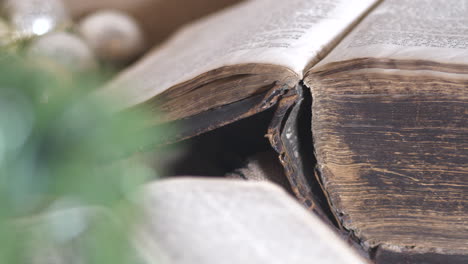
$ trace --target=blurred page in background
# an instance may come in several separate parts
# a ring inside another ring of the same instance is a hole
[[[179,178],[181,179],[159,181],[147,186],[144,201],[146,216],[146,223],[140,231],[138,237],[139,249],[148,263],[167,264],[190,264],[194,263],[215,264],[287,264],[317,263],[326,264],[363,264],[367,262],[361,258],[319,219],[304,208],[283,190],[271,183],[215,179],[199,179]]]

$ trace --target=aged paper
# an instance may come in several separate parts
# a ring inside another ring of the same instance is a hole
[[[126,105],[131,106],[145,101],[175,85],[189,80],[205,72],[224,66],[248,63],[259,63],[280,65],[295,71],[301,79],[304,68],[320,54],[368,9],[377,1],[371,0],[292,0],[285,1],[267,0],[251,0],[201,21],[184,29],[164,45],[156,50],[125,72],[113,82],[102,90],[104,94],[115,93],[124,94],[126,99]]]
[[[454,0],[450,1],[442,0],[386,0],[365,18],[363,22],[352,31],[319,65],[323,65],[330,62],[366,57],[398,59],[416,59],[427,60],[444,63],[468,63],[468,0]]]

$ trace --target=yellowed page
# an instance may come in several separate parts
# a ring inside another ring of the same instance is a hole
[[[468,1],[464,0],[386,0],[373,11],[322,61],[317,66],[332,62],[365,57],[399,59],[413,59],[428,60],[443,63],[468,63]]]
[[[162,47],[156,50],[121,75],[113,82],[100,92],[107,94],[117,93],[125,95],[125,106],[130,106],[141,103],[161,93],[174,85],[187,81],[205,72],[225,66],[248,63],[259,63],[280,65],[288,68],[296,72],[301,79],[304,68],[320,54],[334,40],[345,32],[347,28],[361,16],[377,0],[290,0],[286,1],[268,0],[251,0],[203,20],[184,29]]]

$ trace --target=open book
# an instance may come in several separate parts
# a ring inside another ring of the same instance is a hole
[[[275,103],[281,95],[294,88],[308,71],[336,42],[376,1],[372,0],[363,0],[347,1],[342,0],[316,1],[293,0],[287,1],[258,0],[247,2],[205,19],[184,29],[172,39],[125,72],[105,89],[104,93],[117,93],[125,95],[124,107],[129,107],[144,103],[153,105],[157,110],[165,113],[166,122],[197,116],[210,110],[261,95],[265,95],[251,111],[244,116],[267,109]]]
[[[99,92],[106,94],[124,94],[121,107],[130,108],[144,105],[166,113],[164,119],[154,120],[154,124],[181,121],[186,124],[175,138],[181,139],[193,136],[272,108],[276,111],[267,135],[280,157],[295,193],[302,202],[313,210],[320,211],[318,205],[329,204],[340,228],[347,231],[381,263],[419,262],[430,263],[466,263],[468,256],[468,207],[466,203],[468,190],[468,110],[468,3],[463,0],[446,1],[438,0],[291,0],[285,1],[258,0],[245,2],[187,27]],[[307,173],[301,169],[313,160],[304,159],[300,152],[297,113],[303,109],[304,99],[301,83],[309,88],[312,95],[312,131],[317,162],[315,173]],[[327,202],[319,201],[310,184],[316,177],[327,197]]]

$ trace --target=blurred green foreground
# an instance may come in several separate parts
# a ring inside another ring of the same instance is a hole
[[[131,154],[140,150],[142,146],[154,144],[160,132],[145,128],[145,121],[149,116],[143,111],[134,111],[126,113],[114,113],[108,109],[111,104],[90,96],[90,92],[99,84],[101,78],[97,75],[70,76],[28,65],[22,60],[3,55],[0,61],[0,263],[14,264],[19,263],[73,263],[102,264],[137,263],[130,241],[130,233],[139,214],[136,190],[146,179],[154,177],[155,173],[138,160],[128,158]]]

